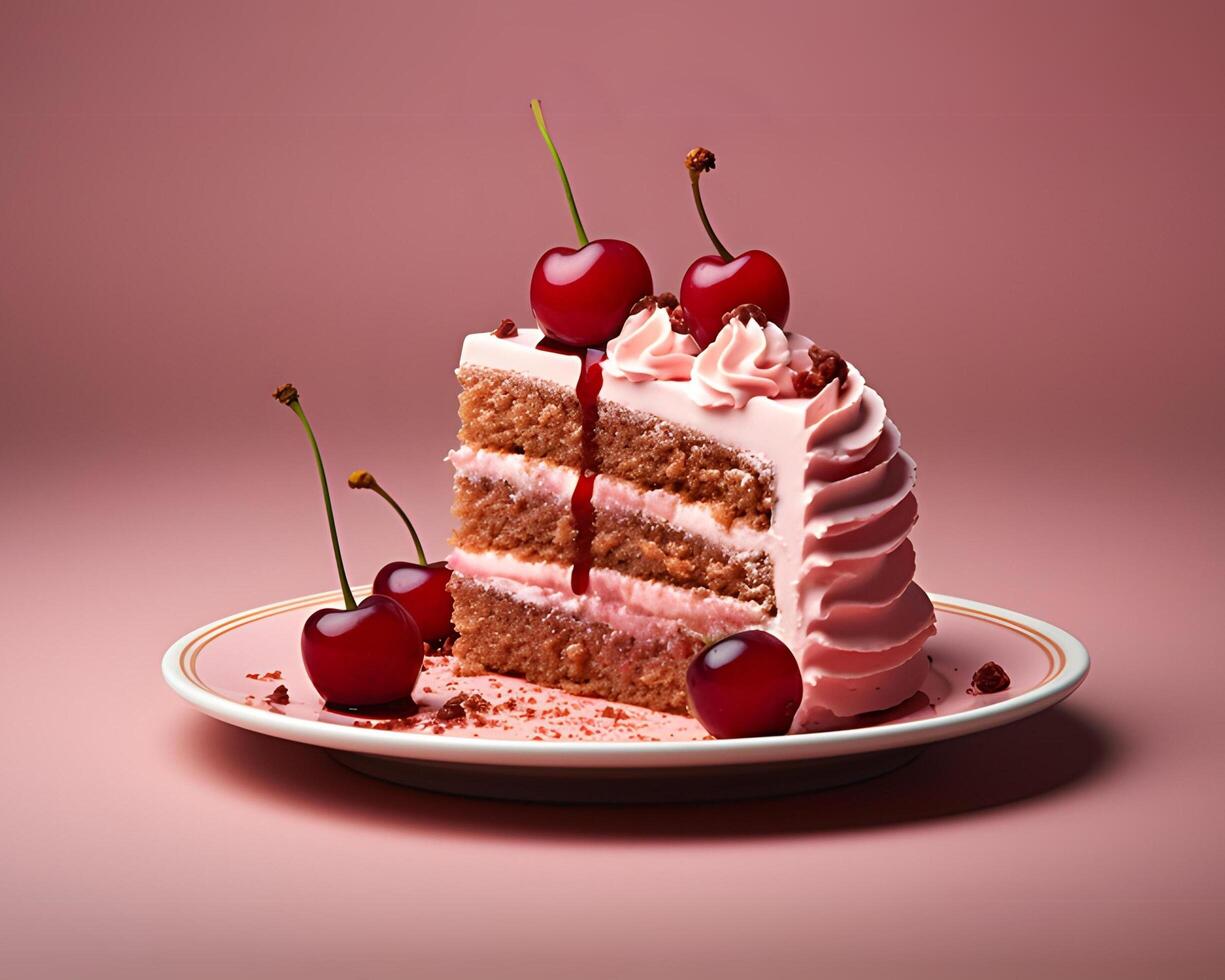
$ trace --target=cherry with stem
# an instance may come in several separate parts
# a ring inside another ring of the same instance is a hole
[[[534,98],[529,105],[559,174],[578,242],[578,249],[559,246],[546,251],[538,261],[532,275],[530,287],[531,309],[542,331],[552,339],[572,347],[600,347],[619,332],[633,304],[641,297],[654,292],[650,269],[640,251],[630,243],[614,239],[590,239],[582,222],[567,173],[545,121],[540,101]]]
[[[452,573],[444,562],[428,563],[421,540],[406,512],[367,470],[356,470],[348,477],[349,488],[371,490],[385,500],[406,525],[415,547],[418,562],[396,561],[383,566],[376,575],[373,586],[374,594],[387,597],[398,603],[415,621],[425,643],[440,644],[454,633],[452,621],[453,603],[447,587]]]
[[[317,468],[338,577],[344,602],[344,609],[322,608],[311,614],[304,625],[301,640],[303,662],[310,681],[328,705],[343,708],[374,706],[400,701],[409,702],[423,662],[423,645],[417,625],[397,603],[385,596],[371,595],[359,603],[355,600],[344,566],[327,478],[318,444],[294,386],[286,384],[276,389],[273,396],[297,415],[307,435]],[[406,703],[405,711],[412,710],[411,703]]]
[[[715,169],[715,155],[705,147],[694,147],[685,158],[695,204],[701,223],[718,254],[700,257],[691,264],[681,283],[680,301],[690,333],[702,347],[709,346],[723,327],[725,314],[739,306],[749,304],[761,307],[770,321],[781,327],[785,324],[790,308],[789,288],[782,267],[772,255],[760,250],[749,250],[735,257],[719,238],[713,228],[703,202],[700,183],[703,174]]]

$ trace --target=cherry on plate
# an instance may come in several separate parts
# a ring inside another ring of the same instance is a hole
[[[759,630],[748,630],[721,639],[698,654],[689,665],[686,679],[691,711],[709,733],[720,739],[787,734],[802,698],[803,683],[798,664],[790,649],[772,634]]]

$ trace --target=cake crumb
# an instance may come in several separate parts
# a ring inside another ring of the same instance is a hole
[[[466,719],[466,710],[464,705],[465,695],[459,694],[447,700],[438,710],[435,715],[436,721],[445,722]]]
[[[988,694],[997,693],[1009,688],[1011,681],[1006,671],[997,662],[989,661],[976,670],[972,678],[972,686],[967,693]]]
[[[260,681],[282,680],[282,673],[279,669],[261,674],[253,673],[247,673],[245,678]]]
[[[286,705],[290,703],[289,694],[287,688],[283,683],[276,687],[272,693],[266,696],[263,700],[270,705]]]
[[[514,337],[518,335],[517,327],[514,321],[509,318],[504,318],[492,332],[495,337],[504,339]]]
[[[767,314],[759,305],[750,303],[743,303],[724,314],[722,318],[722,324],[726,325],[733,320],[738,320],[741,324],[746,325],[752,320],[764,328],[770,321]]]

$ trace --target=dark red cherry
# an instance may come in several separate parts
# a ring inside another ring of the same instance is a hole
[[[632,305],[643,296],[653,293],[652,277],[646,261],[637,248],[627,242],[601,238],[580,248],[556,247],[543,254],[535,266],[530,283],[530,304],[537,323],[549,337],[573,347],[601,347],[620,331]]]
[[[803,685],[798,663],[789,648],[773,635],[760,630],[749,630],[729,636],[708,647],[690,662],[686,678],[691,711],[709,733],[720,739],[787,734],[800,702]]]
[[[382,567],[374,578],[373,593],[393,599],[413,618],[420,632],[422,640],[432,644],[441,642],[452,633],[452,599],[446,588],[452,572],[444,562],[435,562],[425,565],[404,561],[394,561]]]
[[[640,298],[653,292],[651,272],[638,248],[625,241],[610,239],[589,240],[578,211],[566,171],[546,125],[539,100],[533,99],[530,104],[539,130],[551,154],[560,178],[576,233],[579,248],[557,247],[544,253],[535,265],[530,284],[530,305],[540,327],[547,336],[571,347],[584,348],[601,347],[620,331],[632,305]]]
[[[313,612],[304,625],[301,641],[303,662],[311,682],[324,700],[331,705],[352,707],[377,705],[411,696],[423,663],[423,647],[420,632],[410,616],[394,601],[384,596],[370,595],[352,610],[327,608]]]
[[[785,325],[790,307],[789,287],[781,265],[769,253],[758,250],[750,250],[728,261],[717,255],[704,256],[692,262],[682,281],[679,297],[689,332],[703,349],[712,343],[722,327],[722,317],[737,306],[746,303],[758,305],[765,311],[770,321],[781,327]]]
[[[439,643],[452,633],[452,600],[446,588],[451,573],[444,562],[428,563],[422,542],[406,512],[368,470],[356,470],[348,478],[350,488],[371,490],[383,498],[404,522],[411,536],[418,558],[418,562],[398,561],[385,565],[375,577],[372,593],[392,598],[413,618],[425,642]]]
[[[295,387],[287,383],[277,388],[273,396],[297,415],[307,435],[316,465],[345,609],[324,608],[310,615],[302,629],[301,648],[306,673],[322,698],[330,704],[346,707],[376,706],[410,697],[423,663],[422,639],[416,623],[395,601],[383,596],[369,596],[359,604],[355,601],[344,566],[325,469],[318,444]]]
[[[704,206],[700,184],[702,175],[715,169],[715,155],[708,149],[696,146],[685,156],[685,166],[689,175],[694,202],[701,222],[718,255],[705,255],[692,263],[683,278],[679,297],[688,331],[702,348],[713,342],[723,326],[722,317],[739,305],[752,304],[762,307],[770,321],[781,327],[785,325],[790,305],[789,287],[781,266],[770,254],[759,250],[750,250],[734,257],[715,234]]]

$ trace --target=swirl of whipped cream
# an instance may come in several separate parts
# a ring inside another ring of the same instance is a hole
[[[807,364],[806,352],[813,342],[799,335],[788,336],[772,322],[762,325],[751,317],[747,324],[734,317],[722,328],[712,343],[696,357],[690,382],[690,393],[695,403],[705,408],[726,407],[742,408],[753,397],[790,397],[795,394],[792,371]]]
[[[661,306],[652,306],[631,315],[626,321],[620,334],[609,342],[604,367],[606,374],[636,382],[656,380],[689,380],[698,348],[697,344],[690,335],[677,333],[672,329],[668,310]]]

